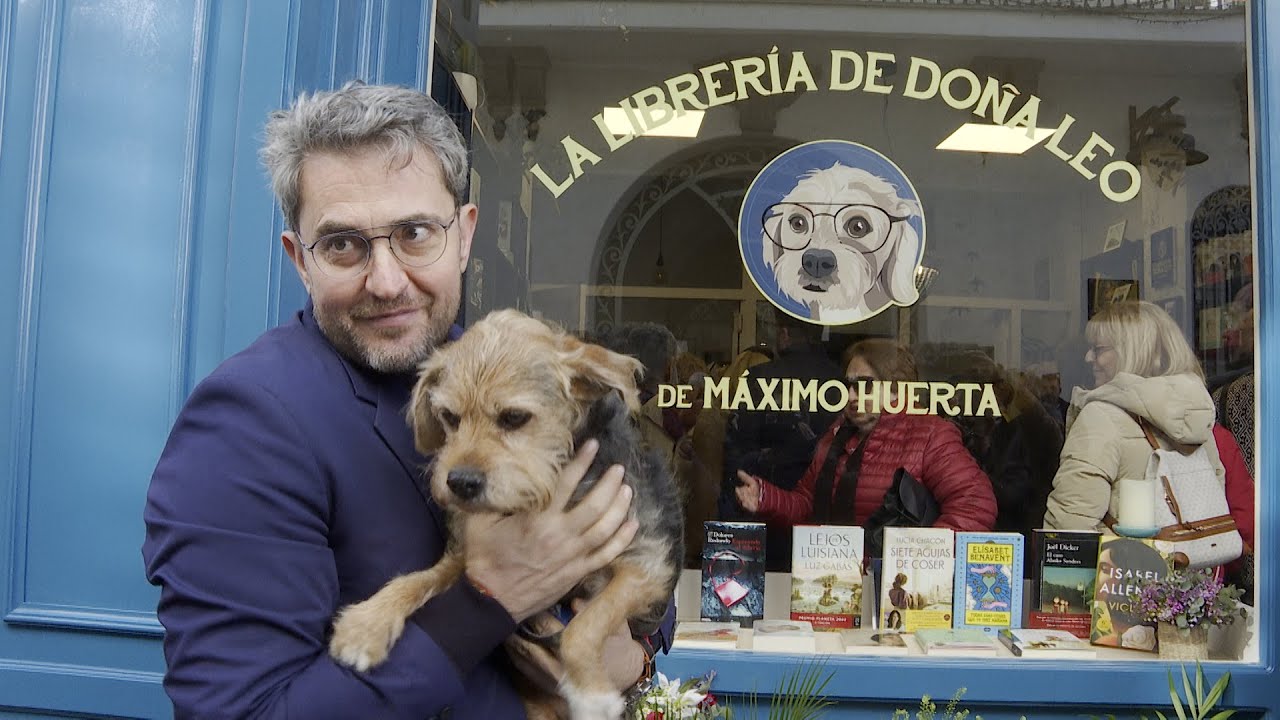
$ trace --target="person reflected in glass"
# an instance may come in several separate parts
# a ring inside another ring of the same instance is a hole
[[[740,470],[735,495],[742,508],[761,520],[794,526],[802,523],[860,525],[881,505],[899,467],[919,480],[935,498],[941,512],[932,526],[962,531],[990,531],[996,519],[996,502],[991,483],[963,445],[958,428],[937,416],[872,412],[870,406],[859,408],[859,389],[872,390],[874,381],[915,381],[918,377],[915,360],[908,349],[889,339],[869,339],[851,346],[846,373],[851,397],[841,416],[819,440],[807,471],[794,490],[786,490],[761,477]],[[896,382],[888,387],[896,394]]]
[[[1086,336],[1090,345],[1084,357],[1093,372],[1095,387],[1091,390],[1075,388],[1068,418],[1068,432],[1047,504],[1044,526],[1051,529],[1106,530],[1105,515],[1118,516],[1119,478],[1144,478],[1152,449],[1136,417],[1149,426],[1162,447],[1190,452],[1203,445],[1214,468],[1218,482],[1225,486],[1231,511],[1246,545],[1253,546],[1253,483],[1247,474],[1226,474],[1215,438],[1215,407],[1205,385],[1203,371],[1181,329],[1161,307],[1147,301],[1130,301],[1106,306],[1087,323]]]

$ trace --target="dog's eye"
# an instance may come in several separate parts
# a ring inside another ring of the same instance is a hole
[[[516,430],[528,423],[532,416],[530,412],[517,409],[507,409],[500,413],[498,419],[499,425],[506,430]]]
[[[855,216],[846,221],[844,227],[846,233],[853,238],[862,238],[868,235],[872,230],[871,224],[865,217]]]
[[[797,213],[789,216],[788,221],[789,226],[792,231],[800,234],[807,233],[809,229],[809,223],[807,218],[801,214]]]
[[[458,415],[447,409],[441,409],[440,414],[440,418],[447,428],[451,430],[456,430],[460,423],[460,418]]]

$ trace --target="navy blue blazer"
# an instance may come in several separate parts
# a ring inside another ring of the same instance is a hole
[[[196,388],[179,415],[152,478],[145,509],[146,535],[143,551],[148,579],[162,589],[157,613],[165,628],[166,686],[178,718],[424,719],[443,714],[455,719],[525,717],[498,650],[515,625],[499,604],[462,582],[428,603],[406,630],[385,664],[363,675],[333,663],[326,651],[334,611],[370,596],[395,575],[431,566],[443,554],[446,532],[442,513],[429,496],[404,412],[413,378],[364,372],[344,360],[320,333],[309,307],[221,365]]]

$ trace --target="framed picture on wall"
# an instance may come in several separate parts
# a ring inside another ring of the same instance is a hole
[[[1092,318],[1097,312],[1110,305],[1118,302],[1135,301],[1140,300],[1140,282],[1135,279],[1124,279],[1090,278],[1088,282],[1088,317]]]

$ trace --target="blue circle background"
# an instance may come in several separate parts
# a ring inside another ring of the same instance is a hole
[[[810,315],[807,307],[782,293],[772,272],[765,263],[761,244],[769,241],[764,237],[761,221],[764,211],[791,191],[802,176],[813,170],[828,169],[837,162],[869,172],[894,185],[899,196],[919,203],[919,199],[907,178],[888,158],[871,148],[854,142],[841,140],[821,140],[800,145],[783,152],[762,169],[750,186],[744,199],[739,218],[738,238],[740,251],[749,274],[765,296],[777,306],[798,317],[808,319]],[[921,238],[920,253],[916,259],[917,265],[922,259],[925,243],[923,208],[920,215],[914,215],[907,221]]]

